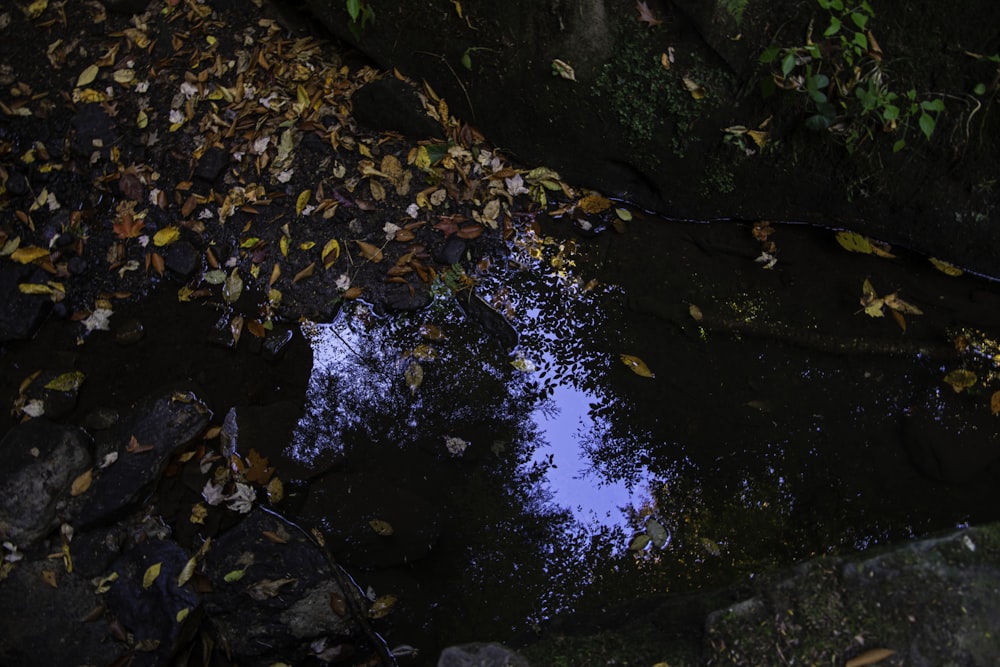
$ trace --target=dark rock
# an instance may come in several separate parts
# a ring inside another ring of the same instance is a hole
[[[902,417],[904,445],[914,465],[923,473],[935,479],[955,483],[965,482],[983,473],[986,468],[1000,459],[1000,426],[993,415],[982,409],[977,399],[965,394],[957,394],[949,388],[934,387],[913,402]]]
[[[71,483],[90,466],[89,436],[79,428],[55,424],[45,419],[34,419],[11,429],[0,443],[0,457],[4,461],[0,471],[0,540],[9,540],[24,547],[38,540],[59,524],[64,502],[69,499]]]
[[[413,492],[397,485],[387,485],[383,477],[376,474],[346,473],[331,473],[313,483],[300,513],[311,523],[321,526],[328,534],[331,547],[348,566],[380,569],[414,563],[428,555],[440,537],[442,530],[442,515],[439,507]],[[369,522],[376,519],[387,522],[393,529],[392,535],[379,535]]]
[[[352,98],[352,108],[354,117],[362,125],[374,131],[395,131],[415,140],[434,138],[443,138],[441,125],[426,114],[417,93],[411,85],[390,76],[366,84],[356,91]]]
[[[0,311],[0,343],[29,338],[37,329],[52,307],[52,300],[43,295],[30,295],[20,292],[18,284],[26,279],[31,272],[31,268],[5,263],[0,269],[0,297],[4,304]]]
[[[442,264],[450,265],[458,263],[463,257],[467,249],[467,245],[466,241],[456,236],[452,235],[439,247],[434,249],[433,254],[433,258],[438,262]]]
[[[133,406],[129,414],[108,431],[100,432],[96,439],[98,460],[103,462],[116,455],[115,461],[99,471],[88,491],[79,497],[80,509],[77,519],[78,526],[85,528],[116,519],[127,513],[157,481],[173,454],[193,441],[206,427],[211,417],[209,409],[191,393],[173,391],[142,399]]]
[[[88,157],[95,152],[99,152],[102,156],[107,157],[116,137],[114,122],[101,105],[92,103],[80,105],[72,123],[75,133],[73,148],[78,154],[84,157]]]
[[[262,356],[268,360],[276,360],[281,358],[294,336],[294,330],[280,326],[276,326],[273,330],[267,332],[264,341],[262,351]]]
[[[87,262],[83,257],[75,256],[68,260],[67,265],[69,272],[73,275],[81,275],[85,273],[89,267]]]
[[[112,427],[118,420],[120,416],[117,410],[107,407],[99,407],[92,410],[85,415],[83,422],[83,426],[90,430],[106,430]]]
[[[0,627],[0,665],[76,665],[83,664],[110,665],[126,653],[126,646],[109,641],[107,624],[102,617],[92,622],[84,621],[101,603],[90,581],[78,575],[66,573],[62,561],[45,559],[33,562],[18,562],[0,587],[0,605],[5,611]],[[45,584],[43,577],[54,578],[58,588]]]
[[[114,330],[115,342],[120,345],[126,346],[135,344],[142,340],[145,334],[145,330],[141,321],[136,318],[129,317],[120,322],[117,322]]]
[[[422,283],[409,283],[405,284],[393,283],[386,287],[383,297],[383,302],[386,309],[391,311],[406,312],[418,310],[431,304],[432,298],[428,287]]]
[[[237,342],[234,336],[231,325],[232,313],[224,313],[215,323],[208,333],[207,338],[208,342],[216,346],[226,349],[235,350]]]
[[[133,665],[165,665],[182,645],[191,639],[201,616],[198,610],[200,599],[190,582],[181,587],[177,585],[178,578],[190,558],[189,554],[172,540],[148,539],[123,554],[112,566],[118,577],[106,595],[109,610],[134,638],[135,643],[144,648],[135,652]],[[146,579],[150,567],[159,567],[159,572],[150,583]],[[178,614],[186,609],[187,613],[181,621],[177,620]]]
[[[255,507],[239,525],[217,538],[205,559],[205,571],[211,579],[212,591],[204,595],[206,611],[232,650],[233,656],[240,664],[267,665],[279,660],[292,664],[301,664],[311,651],[310,644],[317,642],[333,647],[352,645],[356,627],[349,613],[342,617],[333,611],[331,599],[346,601],[349,595],[358,606],[365,603],[356,589],[342,590],[323,552],[299,531],[272,514]],[[225,581],[232,572],[243,572],[238,580]],[[268,539],[269,534],[279,539]]]
[[[28,180],[25,174],[18,170],[14,170],[10,172],[8,179],[5,184],[7,191],[12,195],[17,197],[25,195],[30,192],[30,188]]]
[[[72,551],[74,570],[79,576],[90,578],[104,575],[111,571],[113,562],[120,556],[128,538],[126,527],[122,525],[116,525],[106,528],[81,532],[75,535],[72,542]]]
[[[80,387],[85,379],[83,373],[67,369],[43,371],[25,387],[23,393],[27,403],[21,409],[26,413],[36,417],[44,415],[52,419],[59,419],[70,414],[76,406]]]
[[[163,255],[166,268],[172,272],[185,279],[190,277],[200,266],[200,255],[197,249],[191,243],[181,240],[167,246],[164,250]]]
[[[199,159],[194,172],[194,177],[213,184],[219,177],[228,165],[230,160],[229,154],[223,149],[217,146],[212,146],[204,152]]]
[[[529,667],[529,662],[514,651],[496,643],[471,643],[462,645],[449,647],[443,650],[437,663],[437,667]]]

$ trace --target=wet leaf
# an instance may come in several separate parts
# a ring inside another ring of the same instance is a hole
[[[272,477],[265,488],[269,501],[273,504],[281,502],[284,498],[284,488],[281,479],[277,477]]]
[[[949,263],[932,257],[928,259],[934,267],[949,276],[955,277],[963,275],[963,270]]]
[[[197,561],[196,557],[191,557],[187,562],[179,575],[177,579],[177,586],[182,587],[189,581],[195,572]]]
[[[880,257],[887,258],[892,258],[896,257],[890,251],[891,247],[885,244],[874,241],[858,233],[849,231],[841,231],[836,234],[835,238],[840,245],[848,251],[866,254],[873,254]]]
[[[699,541],[703,549],[708,553],[713,556],[721,556],[721,550],[716,542],[706,537],[702,537]]]
[[[407,385],[410,389],[411,393],[415,393],[423,381],[423,371],[422,367],[417,361],[411,360],[404,373],[405,380]]]
[[[338,260],[340,253],[340,245],[337,239],[330,239],[324,246],[321,254],[321,258],[324,268],[329,268]]]
[[[306,189],[299,194],[296,200],[296,215],[301,215],[303,211],[306,207],[312,195],[312,191],[310,189]]]
[[[896,292],[890,294],[883,297],[884,304],[889,308],[900,313],[919,315],[923,314],[919,308],[905,301],[899,297]]]
[[[86,86],[93,82],[99,72],[99,68],[96,64],[91,64],[82,71],[77,80],[76,87],[81,87]]]
[[[245,477],[248,481],[260,484],[265,487],[276,470],[269,465],[269,459],[261,455],[255,448],[251,448],[247,458],[248,468],[245,473]]]
[[[45,389],[62,392],[72,392],[77,390],[82,384],[85,378],[84,372],[76,371],[71,371],[60,375],[54,378],[44,385]]]
[[[93,480],[93,469],[88,469],[88,470],[76,477],[72,482],[70,492],[73,497],[79,496],[88,490]]]
[[[175,616],[175,621],[178,623],[182,623],[187,617],[191,611],[190,607],[184,607],[177,612]]]
[[[991,411],[994,416],[1000,414],[1000,391],[997,391],[992,394],[990,402]]]
[[[234,267],[232,271],[226,278],[223,285],[223,296],[227,303],[233,304],[238,300],[242,293],[244,285],[243,281],[239,274],[238,269]]]
[[[10,256],[13,261],[23,264],[28,264],[43,258],[47,258],[51,255],[48,249],[35,246],[28,246],[15,249]]]
[[[634,534],[629,543],[628,550],[633,551],[642,551],[650,544],[651,538],[645,532]]]
[[[632,370],[636,374],[643,377],[654,378],[655,374],[650,370],[643,360],[635,356],[626,354],[621,354],[620,357],[622,362]]]
[[[974,386],[978,380],[977,376],[973,371],[966,369],[954,369],[946,374],[943,379],[946,383],[950,385],[955,392],[959,393],[966,389]]]
[[[560,59],[554,59],[552,62],[552,73],[565,79],[576,82],[575,75],[572,66]]]
[[[631,221],[633,216],[629,210],[624,208],[616,208],[615,213],[618,219],[624,222],[628,222]]]
[[[693,99],[698,100],[704,99],[706,96],[706,91],[702,85],[686,77],[682,77],[682,81],[685,87],[688,91]]]
[[[292,284],[295,284],[300,281],[313,275],[316,266],[316,262],[312,262],[306,267],[301,270],[293,277]]]
[[[666,546],[670,539],[669,533],[663,525],[650,516],[645,523],[646,532],[655,548],[661,549]]]
[[[162,247],[175,242],[180,238],[180,227],[172,226],[158,230],[153,237],[154,246]]]
[[[597,194],[589,194],[581,199],[577,204],[578,208],[589,214],[598,214],[603,212],[611,207],[611,201],[605,197]]]
[[[272,579],[263,579],[248,587],[247,592],[251,598],[259,601],[276,597],[284,586],[295,583],[297,579],[291,578]]]
[[[154,564],[148,567],[144,574],[142,582],[142,587],[145,589],[149,589],[160,574],[162,565],[161,561]]]
[[[329,602],[331,610],[338,616],[342,618],[347,615],[347,607],[346,600],[338,593],[334,591],[329,591]]]
[[[44,582],[48,585],[53,588],[58,588],[58,583],[56,573],[55,571],[46,569],[41,570],[41,576]]]
[[[379,535],[385,537],[393,535],[394,529],[390,523],[381,519],[373,519],[369,521],[370,527]]]
[[[361,251],[363,257],[368,260],[374,263],[382,262],[383,257],[383,253],[378,247],[370,243],[356,239],[356,243]]]
[[[396,597],[392,595],[384,595],[378,597],[373,603],[369,610],[369,618],[376,619],[382,618],[390,614],[397,601]]]
[[[238,569],[228,572],[224,577],[224,581],[227,583],[234,583],[240,580],[245,576],[246,572],[244,569]]]
[[[845,663],[844,667],[864,667],[875,664],[896,653],[893,649],[879,648],[877,649],[871,649],[849,660]]]

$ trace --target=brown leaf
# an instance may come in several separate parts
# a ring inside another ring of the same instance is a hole
[[[844,667],[864,667],[875,664],[896,653],[894,650],[882,648],[869,650],[847,661]]]
[[[347,607],[346,600],[339,594],[333,591],[329,593],[330,608],[336,615],[342,618],[347,615]]]
[[[292,284],[295,284],[300,281],[308,277],[312,276],[316,266],[316,262],[312,262],[306,267],[300,271],[293,277]]]
[[[468,240],[478,238],[483,232],[483,227],[477,224],[470,225],[467,225],[459,228],[455,234],[459,238]]]
[[[266,485],[276,470],[269,465],[269,459],[263,456],[252,447],[247,457],[249,467],[245,474],[247,481],[258,483],[262,485]]]
[[[51,570],[43,569],[41,572],[41,576],[44,582],[53,588],[58,588],[58,583],[55,571]]]
[[[364,258],[374,263],[382,262],[383,256],[381,249],[374,245],[365,241],[357,240],[356,243],[359,247]]]
[[[71,496],[76,497],[87,491],[93,480],[93,469],[89,469],[77,477],[76,477],[71,485]]]
[[[148,444],[144,445],[139,443],[136,437],[133,434],[126,446],[126,451],[131,454],[137,454],[153,450],[155,446]]]
[[[639,14],[639,20],[647,24],[647,26],[651,28],[662,23],[662,20],[657,19],[649,8],[645,0],[637,0],[636,4],[636,8]]]
[[[1000,414],[1000,391],[997,391],[992,394],[990,402],[991,411],[994,416]]]

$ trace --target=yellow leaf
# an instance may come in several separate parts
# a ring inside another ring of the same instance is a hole
[[[905,301],[898,297],[896,291],[883,297],[884,305],[893,310],[902,313],[919,315],[923,314],[919,308]]]
[[[99,68],[97,65],[91,64],[82,71],[78,78],[76,85],[76,87],[82,87],[88,85],[95,80],[96,77],[99,72]]]
[[[875,664],[896,653],[894,650],[882,648],[869,650],[849,660],[845,663],[844,667],[864,667]]]
[[[28,264],[43,258],[48,258],[50,254],[48,249],[36,246],[27,246],[15,249],[11,255],[11,259],[16,262],[23,264]]]
[[[290,240],[288,236],[283,235],[279,241],[279,249],[283,257],[287,258],[288,254]]]
[[[369,617],[373,619],[383,618],[389,614],[397,601],[396,597],[392,595],[384,595],[377,598],[373,603],[369,610]]]
[[[134,80],[135,76],[135,70],[124,68],[113,71],[113,77],[114,81],[121,84],[127,84]]]
[[[316,262],[312,262],[306,267],[300,271],[293,277],[292,284],[295,284],[300,281],[313,275],[314,269],[315,271]]]
[[[89,469],[78,476],[71,484],[71,496],[75,497],[80,495],[87,491],[93,480],[93,469]]]
[[[63,392],[69,392],[76,391],[81,385],[85,378],[85,374],[80,371],[71,371],[60,375],[47,382],[44,388],[48,390]]]
[[[47,8],[48,0],[33,0],[24,10],[29,19],[34,19],[40,16],[45,10]]]
[[[964,273],[962,270],[952,264],[932,257],[929,260],[935,268],[947,275],[954,277],[960,276]]]
[[[188,615],[190,611],[190,607],[186,607],[176,612],[175,619],[177,623],[182,623]]]
[[[329,268],[338,260],[340,253],[340,245],[337,239],[330,239],[323,248],[321,255],[322,262],[325,268]]]
[[[426,146],[421,145],[417,150],[417,151],[414,163],[420,170],[427,170],[430,168],[431,164],[430,156]]]
[[[958,393],[975,385],[978,379],[976,375],[973,371],[966,369],[955,369],[944,375],[944,381],[951,386],[954,391]]]
[[[769,137],[769,133],[765,131],[755,130],[749,130],[747,133],[759,148],[763,148],[767,142]]]
[[[697,305],[693,304],[689,304],[689,313],[692,318],[696,321],[701,321],[703,318],[703,313]]]
[[[393,536],[394,530],[390,523],[381,519],[373,519],[368,522],[369,524],[374,531],[379,535],[384,537]]]
[[[161,569],[162,563],[158,562],[148,567],[143,577],[142,585],[144,589],[149,589],[153,584],[160,573]]]
[[[682,77],[682,81],[685,87],[696,101],[702,99],[707,95],[705,89],[698,83],[686,77]]]
[[[603,212],[611,207],[611,201],[603,196],[596,194],[589,194],[581,199],[578,203],[577,206],[587,213],[596,214]]]
[[[997,391],[992,394],[990,402],[991,411],[994,416],[1000,414],[1000,391]]]
[[[139,129],[144,129],[147,127],[149,119],[147,114],[144,110],[140,110],[137,115],[136,124]]]
[[[315,241],[307,241],[299,244],[300,249],[304,250],[308,250],[312,248],[316,245]]]
[[[296,214],[301,215],[303,210],[305,209],[312,195],[312,191],[310,189],[306,189],[299,194],[296,201]]]
[[[867,238],[855,232],[845,231],[841,231],[836,234],[836,239],[839,244],[848,251],[869,254],[873,253],[872,247]]]
[[[370,243],[363,241],[357,240],[356,243],[359,247],[364,258],[374,263],[382,262],[383,256],[382,251],[376,246]]]
[[[636,374],[643,377],[654,378],[655,374],[650,370],[643,360],[633,355],[621,354],[620,357],[622,362],[632,370]]]
[[[155,246],[160,247],[166,246],[178,240],[180,236],[180,228],[176,226],[171,226],[159,230],[154,234],[153,241]]]
[[[187,562],[178,577],[177,582],[177,586],[180,587],[184,586],[191,578],[195,571],[197,561],[195,557],[191,557]]]
[[[669,70],[671,65],[670,59],[668,53],[662,52],[660,56],[660,61],[661,65],[665,70]]]
[[[627,209],[623,208],[616,208],[615,211],[616,216],[622,221],[627,222],[632,220],[632,216],[631,212]]]

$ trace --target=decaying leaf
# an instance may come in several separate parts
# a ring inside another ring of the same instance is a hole
[[[598,214],[603,212],[611,207],[611,201],[605,197],[598,194],[593,193],[587,195],[579,200],[576,206],[588,214]]]
[[[324,268],[329,268],[338,260],[340,253],[340,245],[337,239],[330,239],[324,246],[321,254],[321,258]]]
[[[391,612],[397,601],[396,597],[392,595],[384,595],[378,597],[373,603],[369,610],[369,617],[373,619],[377,619],[385,617]]]
[[[384,520],[375,518],[369,521],[370,527],[379,535],[384,537],[393,536],[394,530],[391,524]]]
[[[706,98],[706,91],[702,85],[687,77],[682,77],[682,81],[685,87],[693,98],[696,100],[700,100]]]
[[[260,484],[266,486],[276,470],[269,465],[269,459],[261,455],[255,448],[251,448],[247,458],[248,467],[245,473],[245,477],[248,481]]]
[[[866,254],[873,254],[877,256],[890,259],[896,257],[891,252],[891,246],[871,239],[855,232],[845,231],[841,231],[836,234],[836,239],[839,244],[848,251]]]
[[[950,263],[932,257],[928,259],[932,265],[940,271],[949,276],[956,277],[963,275],[963,270]]]
[[[316,262],[313,262],[301,270],[294,276],[292,280],[292,284],[295,284],[300,281],[313,275],[316,266]]]
[[[58,588],[58,583],[56,573],[54,570],[43,569],[41,572],[41,576],[44,582],[48,585],[53,588]]]
[[[554,59],[552,62],[552,70],[554,74],[571,81],[576,81],[573,68],[566,62],[560,59]]]
[[[383,253],[378,247],[370,243],[359,240],[354,241],[358,246],[364,258],[374,263],[382,262],[383,257]]]
[[[161,572],[162,562],[158,562],[148,567],[144,574],[142,582],[142,587],[145,589],[149,589],[153,584]]]
[[[346,615],[348,610],[346,600],[338,593],[334,591],[330,591],[329,596],[330,609],[338,616],[342,618]]]
[[[894,649],[878,648],[876,649],[871,649],[849,660],[845,663],[844,667],[864,667],[875,664],[896,653]]]
[[[622,362],[632,370],[636,374],[643,377],[654,378],[655,374],[650,370],[643,360],[635,356],[626,354],[621,354],[620,357]]]
[[[177,579],[177,586],[180,587],[184,586],[191,578],[195,571],[197,563],[197,557],[191,557],[187,562],[179,575]]]
[[[297,580],[293,578],[281,578],[276,580],[267,579],[263,579],[255,583],[247,588],[247,592],[254,600],[264,600],[276,597],[280,593],[282,588],[290,584],[294,584]]]
[[[76,477],[71,485],[71,496],[75,497],[82,494],[88,490],[93,480],[93,469],[88,469],[88,470]]]
[[[991,396],[990,403],[991,413],[995,416],[1000,414],[1000,391],[995,391]]]
[[[639,14],[639,20],[651,28],[657,25],[662,24],[662,20],[656,18],[655,16],[649,8],[645,0],[637,0],[636,4],[636,8]]]
[[[955,392],[959,393],[968,388],[975,386],[978,380],[976,373],[967,369],[955,369],[948,372],[943,378],[946,383],[950,385]]]

